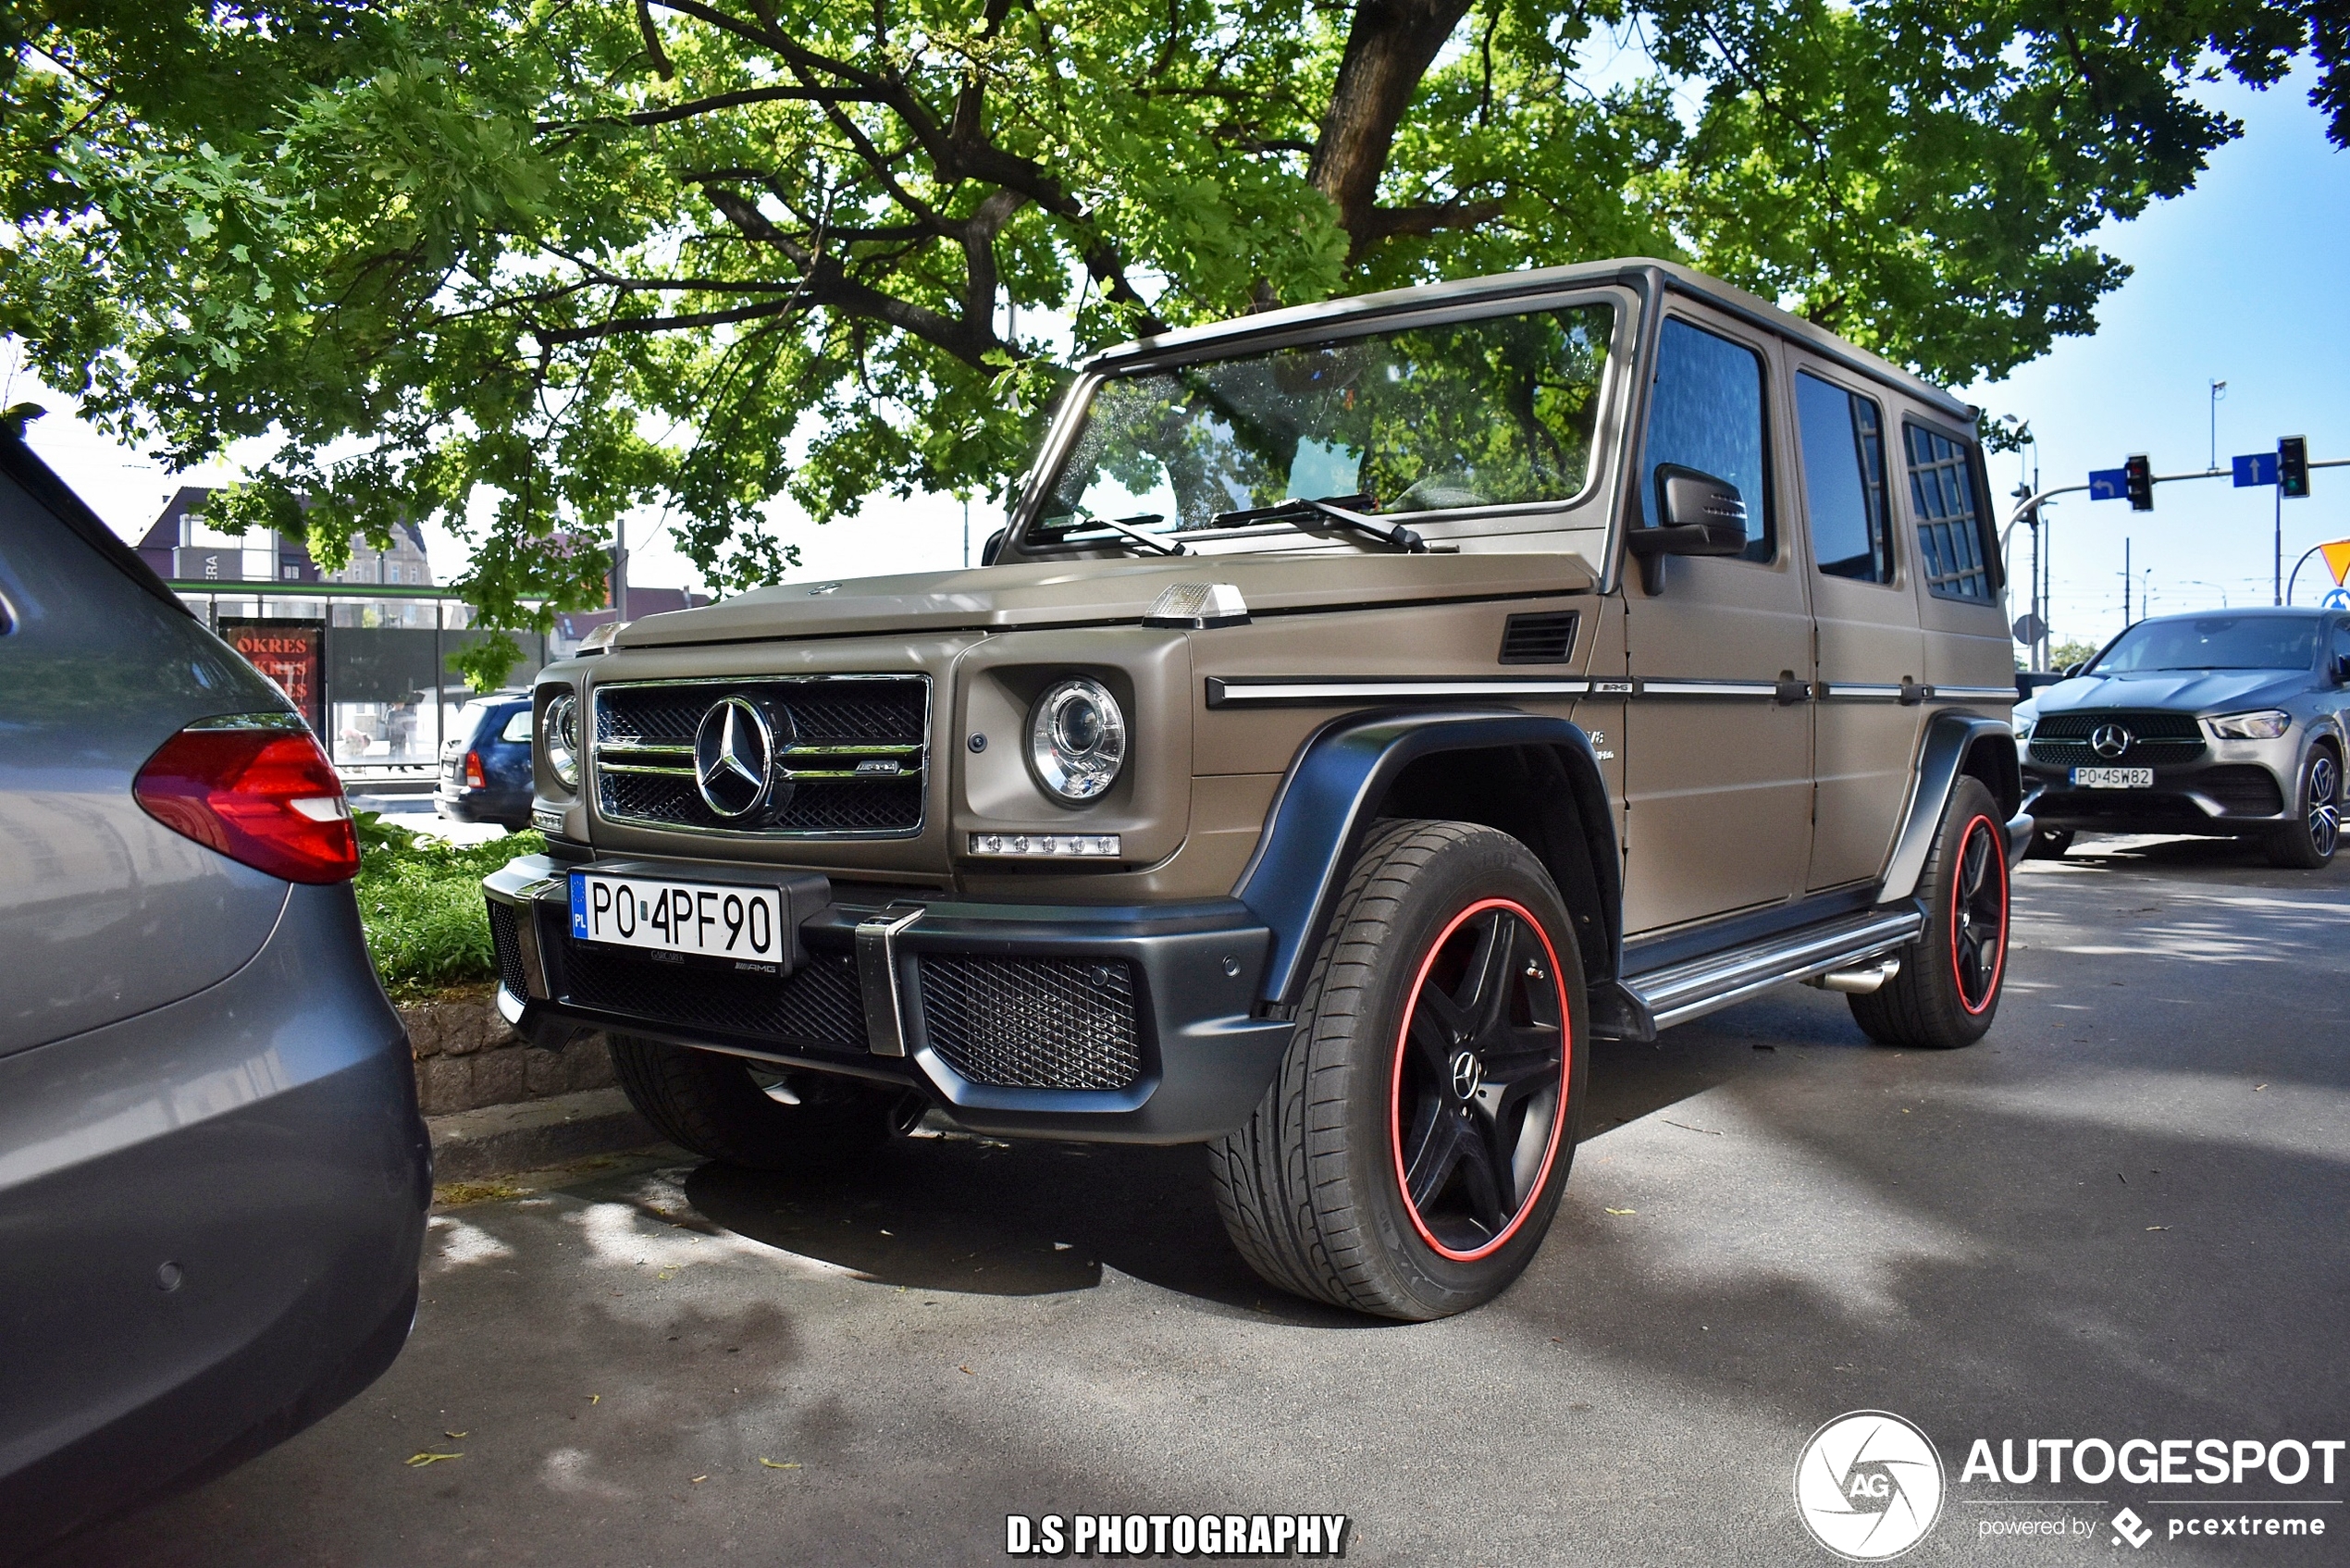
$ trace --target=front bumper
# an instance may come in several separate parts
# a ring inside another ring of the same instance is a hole
[[[1236,899],[1144,907],[990,904],[837,895],[822,877],[725,865],[625,860],[571,867],[539,855],[519,858],[484,883],[502,973],[501,1006],[520,1028],[541,1039],[588,1026],[910,1088],[973,1132],[1158,1144],[1207,1141],[1241,1126],[1274,1080],[1292,1026],[1254,1013],[1271,933]],[[800,948],[787,972],[659,961],[630,950],[573,939],[566,875],[573,869],[649,879],[785,885]]]
[[[2155,781],[2150,788],[2076,789],[2071,786],[2071,766],[2025,759],[2023,809],[2042,828],[2111,833],[2147,833],[2224,835],[2257,833],[2289,822],[2297,785],[2300,734],[2297,728],[2277,741],[2220,742],[2193,761],[2152,767]],[[2114,765],[2134,765],[2126,756]]]

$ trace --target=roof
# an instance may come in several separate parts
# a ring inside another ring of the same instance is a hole
[[[1330,300],[1169,332],[1107,350],[1088,364],[1089,371],[1114,372],[1164,358],[1190,358],[1211,347],[1317,327],[1367,330],[1379,318],[1436,305],[1503,300],[1612,283],[1651,291],[1676,290],[1700,298],[1800,342],[1971,424],[1979,411],[1899,365],[1754,295],[1680,264],[1653,258],[1632,257],[1502,274]]]

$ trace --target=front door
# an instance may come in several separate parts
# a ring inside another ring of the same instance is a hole
[[[1881,400],[1837,367],[1799,359],[1791,381],[1817,629],[1819,704],[1815,715],[1815,821],[1807,888],[1818,890],[1874,878],[1882,870],[1909,789],[1923,714],[1921,683],[1926,680],[1916,602],[1897,542],[1888,493],[1889,427]]]
[[[1625,716],[1626,826],[1626,932],[1641,932],[1789,898],[1803,887],[1812,839],[1812,617],[1798,530],[1782,527],[1776,487],[1786,459],[1775,452],[1769,389],[1775,348],[1765,337],[1691,311],[1663,322],[1643,452],[1640,526],[1660,520],[1655,471],[1660,464],[1684,464],[1736,485],[1748,507],[1748,547],[1742,557],[1671,558],[1652,596],[1631,572],[1626,586],[1629,664],[1636,689]]]

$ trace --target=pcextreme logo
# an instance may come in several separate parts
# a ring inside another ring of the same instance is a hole
[[[1941,1512],[1946,1480],[1939,1456],[1923,1431],[1902,1417],[1882,1411],[1858,1411],[1837,1417],[1820,1427],[1803,1447],[1795,1473],[1795,1499],[1800,1518],[1819,1544],[1849,1562],[1885,1562],[1907,1552],[1930,1532]]]

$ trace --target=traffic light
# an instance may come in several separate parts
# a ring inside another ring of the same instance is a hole
[[[2154,482],[2149,460],[2146,454],[2135,454],[2126,457],[2124,466],[2125,490],[2132,511],[2149,512],[2154,509],[2152,486]]]
[[[2306,437],[2295,436],[2280,438],[2278,449],[2278,482],[2281,497],[2292,499],[2307,498],[2310,494],[2310,479]]]

